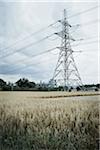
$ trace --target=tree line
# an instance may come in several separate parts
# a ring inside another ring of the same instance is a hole
[[[20,78],[19,80],[14,83],[8,82],[8,83],[2,79],[0,79],[0,91],[62,91],[64,90],[62,86],[57,87],[53,87],[49,86],[50,85],[42,82],[39,83],[35,83],[34,81],[29,81],[28,79],[24,78]],[[100,90],[100,84],[88,84],[84,85],[85,90],[92,90],[90,89],[97,91],[98,91],[99,88]],[[77,86],[79,87],[76,87],[77,92],[78,91],[82,89],[82,85],[81,87]],[[69,87],[66,87],[66,90],[68,90],[70,91],[69,92],[75,88],[71,87],[70,88],[70,89],[67,88]]]

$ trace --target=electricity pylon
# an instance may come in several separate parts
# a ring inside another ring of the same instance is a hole
[[[61,49],[60,50],[58,59],[55,70],[54,69],[53,79],[52,77],[51,82],[55,83],[56,85],[63,86],[64,88],[64,90],[69,89],[72,87],[77,86],[82,86],[82,82],[79,72],[75,63],[74,57],[73,56],[73,52],[74,52],[71,47],[71,43],[70,45],[71,40],[75,40],[70,36],[69,32],[69,28],[70,30],[71,26],[68,22],[66,16],[66,11],[64,8],[64,17],[63,19],[59,21],[62,25],[62,31],[58,33],[56,33],[57,35],[61,37],[61,46],[57,48]]]

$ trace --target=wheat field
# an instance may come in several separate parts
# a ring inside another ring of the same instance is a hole
[[[0,150],[99,150],[99,95],[89,93],[74,93],[69,93],[69,98],[67,92],[0,92]],[[88,94],[88,96],[84,96]]]

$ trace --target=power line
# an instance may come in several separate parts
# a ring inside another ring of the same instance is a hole
[[[74,45],[75,44],[71,45],[75,47],[81,45],[85,44],[84,45],[98,43],[96,42],[100,42],[100,41],[96,41],[98,40],[94,41],[91,41],[89,42],[76,44]]]
[[[95,50],[91,49],[93,50],[84,50],[81,52],[85,53],[83,52],[87,53],[90,52],[88,53],[98,51],[97,49]]]
[[[32,34],[22,39],[21,41],[19,41],[20,42],[30,37],[31,36],[35,35],[36,34],[45,30],[46,28],[49,28],[50,26],[52,26],[58,22],[60,22],[60,20],[59,20],[54,23],[49,25],[50,25],[41,29],[40,30],[33,33]],[[98,20],[96,19],[96,20],[93,20],[82,24],[72,25],[72,27],[75,27],[76,26],[76,27],[84,26],[84,25],[89,25],[90,24],[96,23],[97,21],[100,21],[100,20]],[[12,44],[13,44],[1,50],[5,50],[10,48],[19,42],[18,41]],[[54,41],[57,38],[53,39]],[[12,55],[14,52],[11,52]],[[2,56],[0,58],[2,58]],[[8,57],[7,55],[6,57]],[[32,43],[35,44],[35,43]],[[52,40],[52,39],[51,39]],[[41,41],[40,41],[41,42]],[[37,43],[37,42],[36,42]],[[31,45],[30,45],[31,46]],[[7,54],[8,55],[8,54]],[[4,56],[5,57],[5,56]]]
[[[52,33],[51,35],[47,36],[42,39],[40,39],[40,40],[33,43],[27,45],[23,47],[16,50],[17,51],[10,52],[2,57],[0,57],[1,58],[7,57],[17,52],[23,51],[22,50],[27,48],[33,45],[37,44],[42,41],[46,39],[47,39],[53,35]],[[31,55],[33,58],[40,55],[41,57],[41,55],[52,51],[58,47],[53,48],[42,52],[39,52],[41,53]],[[97,7],[93,7],[93,8],[86,10],[82,12],[76,14],[76,15],[70,17],[73,17],[87,12],[95,9]],[[93,21],[87,22],[89,23],[85,23],[82,25],[88,25],[93,23],[94,22],[95,23],[94,19]],[[41,31],[37,31],[39,33],[45,30],[41,29]],[[98,41],[93,41],[91,42],[93,45],[93,42],[97,42]],[[90,42],[88,43],[81,43],[84,44],[90,44]],[[33,32],[30,36],[33,36],[34,34]],[[8,49],[10,48],[10,46],[7,48],[5,49]],[[20,60],[23,62],[24,62],[24,60]],[[36,35],[38,33],[35,32]],[[72,58],[73,62],[74,64],[74,61]],[[25,68],[27,67],[29,66],[25,66]],[[27,37],[24,38],[27,39]],[[23,66],[22,70],[24,68]],[[57,22],[59,22],[58,20]],[[15,45],[14,43],[13,45]],[[33,63],[32,65],[34,65]],[[30,64],[29,65],[30,67]]]
[[[46,53],[53,50],[54,49],[56,48],[54,48],[40,53],[39,54],[35,54],[31,55],[33,57],[35,57]],[[17,62],[21,62],[19,61],[24,62],[24,59],[22,59]],[[95,42],[97,41],[91,41],[93,42],[89,42],[89,44]],[[75,46],[79,46],[77,45],[72,45]],[[81,43],[84,44],[86,43]],[[87,42],[86,44],[88,44]],[[90,36],[90,38],[91,38],[91,37]],[[84,39],[83,38],[83,40],[84,40]]]
[[[58,48],[56,47],[49,49],[45,51],[41,52],[40,53],[31,55],[32,58],[39,56],[52,51]]]
[[[32,36],[33,36],[41,32],[42,32],[48,28],[59,22],[60,21],[55,21],[55,22],[51,24],[46,27],[42,28],[39,30],[35,32],[34,32],[27,36],[23,38],[22,39],[15,42],[11,45],[10,45],[7,47],[6,47],[3,49],[2,50],[8,49],[12,47],[13,46],[14,46],[18,43],[23,41],[31,37]]]
[[[92,20],[88,22],[85,22],[81,24],[72,25],[72,27],[78,27],[90,25],[94,24],[100,21],[99,19],[94,19],[96,20]]]
[[[99,37],[95,36],[92,36],[94,37],[89,37],[77,39],[74,39],[74,42],[81,41],[89,40],[93,39],[97,39]]]
[[[82,23],[84,24],[79,24],[79,26],[85,26],[93,24],[95,24],[95,23],[100,21],[99,19],[95,19],[97,20],[92,20],[88,22]]]
[[[55,22],[49,25],[47,27],[45,27],[33,33],[32,33],[26,37],[22,38],[20,41],[16,41],[16,42],[9,46],[4,48],[4,51],[5,49],[8,49],[17,44],[18,42],[20,42],[34,35],[38,34],[38,33],[42,32],[48,28],[61,21],[60,20],[55,21]],[[76,14],[68,17],[68,18],[71,18],[84,13],[88,12],[88,11],[91,11],[97,8],[97,7],[99,7],[99,6],[96,6],[86,10],[87,10],[80,12]],[[2,50],[3,50],[3,49]]]
[[[53,60],[55,59],[50,59],[52,58],[45,60],[44,60],[37,63],[32,63],[26,66],[21,67],[17,67],[17,69],[15,69],[7,71],[7,73],[12,73],[13,71],[13,73],[19,70],[19,69],[23,70],[32,66],[36,66],[42,63],[48,62],[48,60],[52,61]]]
[[[24,66],[20,67],[17,67],[17,69],[14,69],[7,72],[7,73],[19,70],[19,69],[23,70],[29,67],[38,65],[45,62],[48,62],[48,61],[49,60],[51,61],[55,59],[53,58],[52,60],[50,57],[50,59],[47,59],[47,61],[45,60],[41,61],[37,63],[32,63],[28,65],[23,67]],[[76,52],[84,52],[82,53],[86,52],[84,53],[92,52],[96,52],[92,50],[91,51],[87,50],[83,50],[81,51],[73,51]],[[49,52],[53,50],[52,48]],[[39,56],[38,54],[37,56]]]
[[[86,26],[86,25],[92,25],[92,24],[95,24],[96,22],[99,22],[100,20],[96,19],[95,20],[92,20],[88,22],[86,22],[81,24],[71,25],[71,29],[72,27],[77,27],[78,28],[78,27]],[[78,41],[85,40],[85,39],[78,39]],[[76,31],[76,29],[74,31],[71,32],[71,34],[74,33]],[[77,40],[74,40],[74,41],[77,41]],[[61,20],[60,20],[61,23]],[[91,38],[92,39],[93,37]],[[55,38],[56,39],[56,38]],[[86,38],[87,39],[87,38]]]
[[[50,52],[58,48],[56,47],[46,50],[37,54],[34,54],[32,55],[33,58],[47,53]],[[24,67],[23,68],[22,67],[18,67],[17,71],[19,69],[22,68],[23,69]],[[21,62],[24,62],[24,60],[21,60]],[[11,73],[12,71],[16,71],[16,69],[15,70],[10,71]],[[32,65],[36,65],[37,63],[34,64]],[[28,60],[28,62],[32,60]],[[41,62],[37,64],[41,64]],[[20,61],[17,63],[18,64]],[[30,64],[29,64],[30,67]],[[26,66],[25,66],[26,69]]]
[[[50,35],[50,36],[47,36],[42,39],[40,39],[39,41],[36,41],[37,42],[32,43],[22,48],[21,48],[15,51],[9,53],[3,56],[3,59],[4,57],[8,57],[10,55],[14,54],[14,53],[19,52],[20,50],[26,49],[27,47],[30,47],[30,46],[40,43],[41,41],[45,40],[47,38],[51,37],[53,34]],[[82,40],[87,40],[87,38],[86,39],[78,39],[74,41],[82,41]],[[94,37],[90,37],[90,39],[94,38]],[[55,40],[56,38],[52,40]],[[0,58],[2,58],[2,56]],[[93,22],[93,21],[90,21]],[[89,39],[89,38],[88,39]]]
[[[29,44],[26,46],[20,48],[15,51],[9,52],[9,53],[5,55],[0,57],[0,58],[4,58],[16,53],[22,51],[24,49],[28,48],[41,42],[49,38],[53,35],[54,35],[54,33],[41,39],[40,40],[33,43]]]
[[[68,17],[68,19],[82,14],[89,12],[99,7],[100,7],[100,6],[97,6],[93,7],[89,9],[83,11],[75,14]]]

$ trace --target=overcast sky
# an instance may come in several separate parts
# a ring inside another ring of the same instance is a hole
[[[55,35],[46,40],[43,41],[30,47],[25,48],[18,51],[17,50],[37,41],[53,33],[57,32],[61,30],[59,23],[39,33],[32,36],[31,34],[41,29],[42,28],[47,26],[62,18],[63,13],[63,9],[67,9],[67,15],[69,23],[73,25],[80,24],[82,25],[79,27],[73,27],[70,32],[74,39],[85,39],[82,41],[78,41],[73,43],[72,45],[77,45],[71,49],[76,50],[82,50],[82,52],[73,54],[79,71],[82,79],[83,83],[97,83],[99,75],[98,72],[99,55],[98,50],[98,26],[99,21],[98,14],[98,8],[92,10],[86,13],[80,14],[71,18],[69,17],[73,15],[91,8],[99,5],[96,0],[89,1],[87,2],[83,2],[79,0],[76,2],[71,1],[69,2],[66,0],[66,2],[55,2],[57,1],[52,2],[48,1],[49,2],[29,2],[22,0],[18,1],[0,0],[0,77],[7,81],[15,82],[17,80],[21,77],[25,77],[39,82],[40,80],[44,81],[48,81],[53,75],[57,60],[59,52],[56,48],[56,50],[37,57],[31,57],[34,55],[57,46],[60,46],[60,39]],[[90,23],[87,22],[92,22]]]

